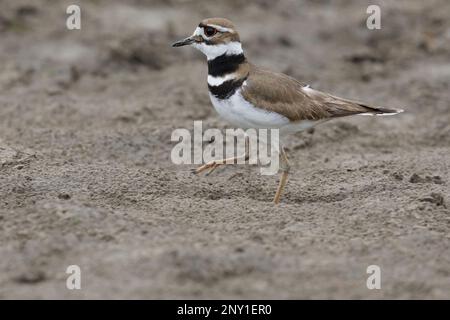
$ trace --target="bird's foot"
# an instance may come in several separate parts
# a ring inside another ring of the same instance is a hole
[[[207,170],[208,170],[206,174],[207,176],[211,174],[216,168],[224,164],[223,161],[219,161],[215,160],[213,161],[211,161],[195,169],[194,172],[195,174],[199,174]]]

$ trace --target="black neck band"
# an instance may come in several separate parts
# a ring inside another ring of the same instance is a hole
[[[231,55],[224,54],[213,59],[208,61],[208,74],[214,77],[222,76],[234,72],[238,69],[240,64],[245,63],[246,59],[243,53],[239,54]]]
[[[233,95],[242,85],[245,81],[246,81],[247,77],[243,78],[234,80],[229,80],[224,82],[220,85],[218,86],[214,86],[208,85],[209,90],[211,94],[215,96],[217,98],[223,100],[223,99],[227,99]]]

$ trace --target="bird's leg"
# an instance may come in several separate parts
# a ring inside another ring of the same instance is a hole
[[[282,193],[287,181],[288,174],[290,170],[290,166],[284,147],[281,147],[280,157],[281,167],[281,172],[282,172],[279,184],[274,198],[273,201],[276,204],[278,204],[280,200],[281,196]]]
[[[229,164],[234,164],[239,160],[244,159],[246,162],[249,158],[249,138],[247,135],[245,138],[245,151],[244,155],[227,158],[219,160],[214,160],[207,163],[195,169],[195,173],[198,174],[204,171],[209,169],[209,170],[206,175],[208,175],[212,173],[216,168],[222,165]]]

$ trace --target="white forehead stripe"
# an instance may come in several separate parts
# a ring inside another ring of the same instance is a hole
[[[216,29],[221,32],[227,32],[234,33],[235,31],[233,29],[224,27],[217,25],[212,24],[208,24],[207,26],[212,27]],[[204,33],[204,29],[201,27],[197,27],[192,35],[203,36],[207,37]]]
[[[203,30],[203,28],[197,27],[194,31],[193,36],[202,36],[204,35]]]
[[[234,31],[233,29],[224,27],[219,25],[212,24],[208,24],[206,25],[214,28],[221,32],[228,32],[233,33]]]

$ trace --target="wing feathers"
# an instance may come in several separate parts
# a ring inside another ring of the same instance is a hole
[[[250,102],[257,107],[284,115],[291,121],[310,120],[316,120],[360,114],[372,114],[377,115],[386,114],[396,114],[403,110],[392,109],[381,107],[374,107],[358,102],[334,96],[312,89],[293,78],[286,75],[263,70],[251,65],[249,76],[244,87],[242,87],[242,94],[246,100]]]

